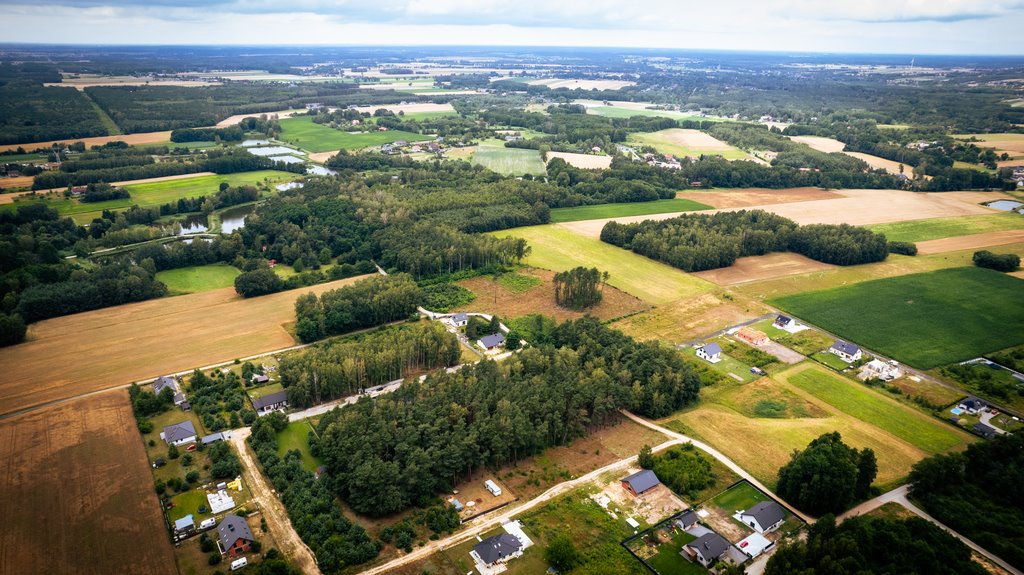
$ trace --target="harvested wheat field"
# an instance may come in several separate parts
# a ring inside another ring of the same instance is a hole
[[[754,281],[769,279],[835,268],[836,266],[819,262],[795,253],[773,253],[762,256],[740,257],[731,267],[722,268],[694,273],[693,275],[720,285],[731,285]]]
[[[1024,154],[1024,134],[1012,133],[998,133],[994,134],[972,134],[954,135],[954,137],[964,139],[974,138],[981,141],[973,142],[977,147],[994,148],[998,154],[1007,153],[1012,156]]]
[[[303,113],[307,110],[301,109],[291,109],[287,110],[272,112],[241,114],[231,116],[217,123],[215,127],[229,127],[239,124],[244,118],[265,116],[270,117],[275,116],[279,119],[287,118],[299,113]]]
[[[4,460],[0,514],[5,522],[0,534],[0,573],[61,573],[94,574],[122,573],[177,574],[175,560],[153,485],[148,464],[125,390],[102,394],[0,420],[0,455]]]
[[[31,187],[34,177],[32,176],[19,176],[13,177],[0,178],[0,189],[10,189]]]
[[[572,166],[582,169],[605,169],[609,168],[612,162],[612,157],[607,155],[583,154],[578,153],[556,152],[547,152],[548,162],[556,158],[560,158]]]
[[[308,154],[308,158],[313,162],[322,164],[340,152],[340,150],[336,150],[332,151],[316,153],[312,153]]]
[[[428,102],[424,103],[415,103],[394,105],[374,106],[363,106],[355,108],[360,113],[368,113],[373,114],[379,109],[384,109],[392,112],[396,114],[402,112],[406,114],[422,112],[448,112],[455,113],[456,111],[450,103],[439,104],[437,103]]]
[[[793,136],[789,138],[796,142],[805,144],[815,150],[826,153],[842,152],[845,148],[846,144],[838,140],[832,138],[816,136]]]
[[[294,301],[300,295],[310,292],[319,293],[349,284],[363,277],[357,277],[251,299],[243,299],[230,288],[130,304],[47,320],[31,325],[26,343],[0,349],[0,363],[5,370],[0,386],[0,415],[142,380],[295,345],[295,340],[283,325],[294,321]]]
[[[17,192],[7,193],[0,194],[0,205],[14,203],[16,199],[25,195],[33,193],[30,191],[25,191],[21,192]]]
[[[455,310],[496,314],[502,317],[514,318],[535,313],[540,313],[554,318],[559,321],[581,317],[586,313],[606,321],[651,308],[648,304],[637,298],[609,285],[604,286],[602,300],[598,305],[583,312],[578,312],[557,306],[554,299],[553,272],[545,269],[520,270],[519,275],[536,279],[519,282],[521,287],[508,283],[495,282],[490,276],[473,278],[458,283],[478,296],[474,301]]]
[[[718,209],[739,208],[805,201],[834,199],[841,198],[838,194],[818,188],[810,187],[797,188],[775,189],[756,188],[707,191],[689,191],[677,193],[676,197],[698,201]]]
[[[102,145],[114,141],[123,141],[130,145],[161,144],[170,141],[171,131],[162,131],[131,134],[82,138],[70,138],[32,143],[0,145],[0,151],[16,150],[19,146],[27,150],[33,150],[39,148],[48,148],[55,144],[68,144],[81,141],[88,148],[95,145]]]
[[[1024,230],[1008,230],[994,232],[917,242],[919,254],[924,255],[971,249],[978,249],[1015,243],[1024,242]]]
[[[903,173],[912,178],[914,177],[914,169],[909,165],[865,153],[855,152],[843,152],[846,154],[861,160],[868,164],[872,169],[882,169],[892,175],[897,175],[901,173],[900,166],[903,166]]]

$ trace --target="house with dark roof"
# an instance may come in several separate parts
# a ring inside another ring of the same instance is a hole
[[[185,396],[181,391],[178,382],[174,377],[168,376],[161,376],[153,381],[152,386],[154,395],[160,395],[164,389],[171,389],[173,396],[173,404],[180,407],[187,412],[190,408]]]
[[[251,381],[255,384],[260,384],[267,383],[271,380],[268,375],[256,373],[252,375]]]
[[[464,313],[457,313],[449,317],[450,321],[453,326],[458,327],[465,327],[468,323],[468,314]]]
[[[284,410],[288,405],[287,394],[286,390],[273,393],[251,399],[254,409],[260,417],[276,410]]]
[[[696,356],[713,364],[721,361],[721,355],[722,351],[721,346],[717,343],[709,343],[696,348]]]
[[[621,480],[621,486],[634,496],[638,496],[652,489],[661,483],[654,471],[645,469],[629,476]]]
[[[506,533],[485,539],[473,547],[471,554],[478,561],[488,566],[492,566],[520,556],[523,550],[523,544],[516,536]]]
[[[972,428],[975,433],[987,439],[994,437],[998,434],[998,431],[994,428],[984,423],[979,422],[975,424]]]
[[[684,531],[693,528],[699,521],[699,516],[691,509],[676,517],[673,522],[678,528]]]
[[[777,529],[782,525],[785,519],[785,513],[781,506],[773,501],[762,501],[743,512],[739,513],[739,520],[761,534],[768,533]]]
[[[785,315],[778,315],[774,321],[773,326],[779,329],[783,329],[784,330],[790,327],[793,323],[793,319]]]
[[[492,351],[504,345],[505,343],[505,336],[501,333],[495,333],[497,334],[488,335],[483,337],[478,340],[477,345],[486,351]]]
[[[833,354],[839,357],[848,363],[852,363],[861,359],[863,354],[861,349],[856,345],[837,338],[828,351]]]
[[[972,396],[970,396],[959,403],[958,407],[962,410],[970,414],[975,414],[988,408],[988,403],[982,399]]]
[[[218,432],[202,437],[200,440],[201,444],[205,446],[221,441],[225,441],[227,438],[224,432]]]
[[[218,545],[221,553],[233,558],[243,554],[249,551],[251,543],[255,541],[253,535],[244,518],[232,514],[225,516],[217,528]]]
[[[188,443],[195,442],[197,435],[195,428],[191,420],[187,420],[182,422],[165,427],[160,434],[160,438],[170,445],[182,445]]]
[[[696,561],[706,567],[712,565],[730,547],[730,543],[717,533],[713,532],[709,532],[701,536],[683,547],[679,554],[691,561]]]

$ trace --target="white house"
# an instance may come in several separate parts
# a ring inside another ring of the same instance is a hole
[[[259,416],[265,415],[273,411],[286,409],[288,405],[287,394],[287,390],[277,392],[260,397],[252,399],[253,408]]]
[[[852,363],[861,359],[863,354],[861,349],[854,344],[837,338],[828,351],[831,353],[839,357],[848,363]]]
[[[785,519],[785,514],[782,508],[778,504],[773,501],[764,501],[758,503],[749,509],[738,514],[740,522],[750,527],[759,533],[767,533],[778,529],[783,523]]]
[[[712,565],[730,546],[729,542],[717,533],[711,531],[701,536],[683,547],[680,554],[691,561],[696,561],[706,567]]]
[[[718,343],[709,343],[696,348],[696,353],[697,357],[701,358],[713,364],[718,363],[721,359],[722,349]]]
[[[468,323],[468,315],[465,313],[457,313],[449,317],[450,324],[456,327],[465,327]]]

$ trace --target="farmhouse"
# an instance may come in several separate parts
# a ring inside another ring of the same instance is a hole
[[[696,353],[697,357],[701,358],[713,364],[718,363],[721,359],[722,349],[718,343],[711,343],[696,347]]]
[[[730,546],[729,542],[716,532],[709,532],[688,544],[684,546],[679,554],[691,561],[696,561],[707,567],[714,563]]]
[[[976,397],[970,396],[964,400],[957,406],[962,410],[970,414],[975,414],[988,408],[987,402]]]
[[[160,438],[170,445],[181,445],[195,441],[197,435],[192,421],[187,420],[182,422],[165,427],[160,434]]]
[[[520,540],[513,535],[505,533],[485,539],[472,548],[471,555],[475,560],[487,566],[492,566],[520,556],[523,550],[523,546]]]
[[[759,503],[747,510],[738,514],[741,522],[749,526],[759,533],[763,534],[773,531],[781,526],[785,518],[784,510],[774,501],[764,501]]]
[[[504,345],[505,343],[505,336],[500,333],[489,335],[478,340],[477,345],[486,351],[492,351]]]
[[[456,313],[450,317],[451,324],[455,327],[465,327],[468,323],[468,315],[465,313]]]
[[[837,338],[828,351],[831,353],[839,357],[848,363],[852,363],[859,360],[862,356],[862,350],[856,345]]]
[[[232,558],[243,554],[249,550],[251,544],[255,540],[244,518],[234,515],[226,515],[217,528],[218,540],[218,545],[222,554],[226,554]]]
[[[278,392],[273,393],[257,398],[252,398],[253,407],[259,416],[265,415],[276,410],[283,410],[288,407],[287,393],[286,389]]]
[[[638,496],[652,489],[660,484],[660,480],[652,470],[642,470],[621,480],[621,486],[634,496]]]
[[[769,339],[766,334],[758,330],[745,326],[740,329],[736,332],[735,337],[753,346],[760,346],[768,343]]]

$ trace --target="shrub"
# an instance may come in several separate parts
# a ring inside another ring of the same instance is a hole
[[[898,241],[890,241],[888,244],[888,252],[891,253],[912,256],[916,256],[918,252],[916,244],[912,242]]]
[[[220,564],[222,560],[221,554],[215,552],[210,554],[208,560],[208,564],[212,566]]]
[[[987,250],[982,250],[974,253],[972,260],[976,266],[992,269],[1003,272],[1008,272],[1016,270],[1020,265],[1020,257],[1015,254],[996,254]]]

